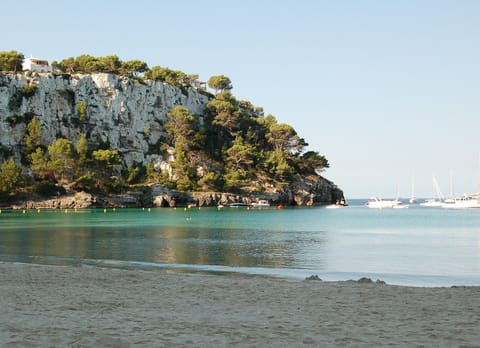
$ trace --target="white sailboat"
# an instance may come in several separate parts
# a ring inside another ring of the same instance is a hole
[[[412,204],[417,202],[414,192],[415,192],[415,179],[413,175],[412,176],[411,193],[411,198],[409,199],[409,203]]]
[[[453,198],[447,199],[444,201],[443,208],[455,209],[476,208],[480,208],[480,192],[470,194],[465,194],[461,196]],[[450,174],[450,197],[454,197],[453,190],[453,177],[451,172]],[[479,165],[480,163],[480,156],[479,158]]]
[[[440,190],[438,183],[434,175],[432,175],[433,189],[433,195],[432,199],[428,199],[424,202],[420,203],[421,206],[432,207],[441,207],[444,203],[444,197],[441,191]]]

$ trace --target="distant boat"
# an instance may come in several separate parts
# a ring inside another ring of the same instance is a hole
[[[247,207],[249,206],[245,203],[241,202],[236,202],[229,204],[229,207],[236,208]]]
[[[270,202],[269,204],[268,200],[260,200],[256,202],[254,202],[250,205],[255,208],[268,207],[270,206]]]
[[[345,199],[341,199],[334,204],[330,204],[325,207],[328,209],[336,209],[342,207],[348,206],[348,204]]]
[[[399,205],[401,205],[401,201],[397,199],[393,200],[384,200],[380,198],[376,197],[375,197],[368,199],[368,200],[365,205],[370,208],[382,209],[385,208],[393,208]]]
[[[445,203],[443,194],[442,193],[439,188],[438,183],[435,177],[435,176],[432,175],[433,191],[433,198],[425,200],[425,202],[420,203],[421,206],[432,207],[440,207]]]
[[[469,194],[461,196],[449,201],[442,204],[442,208],[453,209],[479,208],[480,208],[480,193],[475,193],[477,194]]]
[[[415,189],[415,180],[414,176],[412,176],[411,193],[411,198],[409,199],[409,203],[412,204],[417,202],[417,200],[414,193]]]
[[[420,203],[421,206],[432,207],[440,207],[444,205],[445,203],[436,199],[428,199],[424,202]]]

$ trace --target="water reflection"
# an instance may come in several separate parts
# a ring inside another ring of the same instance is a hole
[[[220,227],[206,227],[193,223],[184,223],[182,215],[178,215],[181,221],[179,225],[159,225],[150,224],[148,219],[139,222],[137,216],[134,220],[122,218],[123,223],[112,223],[108,227],[103,219],[99,225],[94,227],[98,214],[90,216],[86,219],[75,217],[66,217],[57,216],[56,223],[52,224],[52,215],[39,219],[35,223],[3,229],[0,234],[0,254],[23,258],[32,256],[51,257],[70,259],[111,260],[193,265],[220,265],[234,267],[260,267],[283,268],[305,266],[304,258],[310,248],[314,249],[314,260],[316,268],[323,263],[321,258],[324,240],[324,236],[305,232],[305,236],[298,232],[259,231],[251,228],[239,228],[238,223],[231,219],[232,228]],[[229,222],[211,218],[214,225],[226,226]]]
[[[267,274],[275,274],[279,271],[305,275],[318,273],[328,280],[328,274],[335,274],[335,279],[375,274],[387,280],[387,276],[399,283],[406,284],[406,278],[419,285],[418,277],[446,277],[452,280],[441,284],[478,284],[480,271],[479,227],[480,223],[480,210],[468,211],[450,211],[416,208],[377,211],[360,206],[333,210],[320,208],[250,211],[234,209],[226,209],[220,212],[214,209],[189,210],[153,209],[149,212],[136,209],[121,209],[116,212],[99,210],[84,210],[77,213],[64,213],[60,211],[22,212],[5,211],[0,216],[0,260],[45,263],[97,263],[119,265],[172,269],[235,269],[247,274],[260,269]]]

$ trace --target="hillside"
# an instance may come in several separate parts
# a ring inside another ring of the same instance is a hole
[[[0,187],[0,196],[3,201],[23,205],[38,206],[37,200],[43,200],[52,195],[71,194],[83,191],[91,196],[91,205],[172,205],[187,204],[212,205],[238,200],[249,201],[265,198],[274,203],[305,205],[328,203],[343,199],[342,191],[317,173],[329,165],[324,157],[313,151],[305,151],[306,143],[291,126],[278,123],[272,115],[263,116],[263,110],[246,101],[239,101],[226,89],[214,95],[205,90],[187,85],[175,86],[164,81],[152,80],[109,73],[71,74],[73,75],[28,72],[0,74],[0,160],[4,185]],[[5,186],[8,163],[12,166],[11,158],[22,174],[13,187]],[[60,207],[59,202],[51,206]]]

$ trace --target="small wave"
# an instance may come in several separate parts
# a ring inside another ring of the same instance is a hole
[[[310,269],[280,268],[252,267],[241,267],[218,265],[186,264],[161,263],[138,261],[131,261],[104,259],[83,259],[48,256],[28,256],[20,257],[12,255],[0,255],[0,261],[53,265],[67,265],[76,266],[85,265],[98,267],[111,268],[186,273],[203,273],[221,275],[243,275],[262,276],[291,279],[304,279],[314,274],[319,276],[323,281],[340,281],[357,280],[363,277],[383,281],[390,285],[421,287],[477,286],[480,286],[480,277],[468,276],[446,276],[438,275],[377,273],[361,272],[335,272]]]

